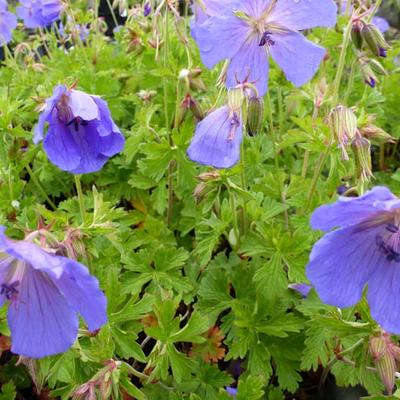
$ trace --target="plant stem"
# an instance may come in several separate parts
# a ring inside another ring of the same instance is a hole
[[[110,11],[113,21],[115,25],[116,28],[118,26],[118,22],[113,8],[110,2],[110,0],[106,0],[106,2]]]
[[[42,43],[46,51],[48,58],[50,59],[52,58],[51,54],[50,49],[47,44],[47,40],[43,30],[41,27],[38,28],[40,36],[42,40]]]
[[[241,153],[240,160],[241,172],[240,177],[241,175],[241,183],[242,189],[246,191],[247,189],[245,171],[244,149],[244,142],[242,139],[241,148]],[[246,201],[243,197],[243,205],[241,215],[241,228],[242,234],[246,234],[247,230],[247,212]]]
[[[228,191],[230,202],[231,207],[233,215],[233,220],[235,236],[235,238],[239,243],[239,237],[240,237],[238,225],[236,207],[235,195],[232,191],[228,185],[226,185],[226,187]]]
[[[278,169],[279,168],[279,164],[278,157],[276,149],[276,138],[273,121],[272,106],[272,101],[269,92],[267,92],[268,111],[269,127],[269,132],[271,136],[273,152],[274,154],[274,160],[276,169]]]
[[[363,339],[358,340],[355,344],[348,348],[342,351],[337,354],[335,354],[335,356],[327,365],[324,369],[322,375],[321,374],[320,384],[318,385],[322,386],[324,383],[328,375],[330,370],[337,361],[342,359],[344,355],[348,354],[354,350],[364,342],[365,338],[361,338]]]
[[[306,205],[304,211],[307,212],[311,204],[314,192],[315,191],[318,180],[326,161],[330,151],[330,145],[327,145],[327,146],[324,152],[320,154],[318,160],[316,169],[315,169],[310,188],[308,194]]]
[[[345,29],[341,52],[340,51],[339,62],[337,68],[337,72],[335,77],[333,90],[332,99],[333,106],[336,106],[339,96],[341,80],[342,80],[345,65],[345,61],[351,33],[352,23],[351,18]]]
[[[80,177],[80,175],[74,175],[75,184],[78,197],[78,199],[82,223],[83,225],[85,222],[85,211],[83,195]]]
[[[170,228],[172,222],[173,206],[173,161],[171,160],[168,167],[168,175],[167,179],[168,183],[168,198],[167,219],[167,223]],[[174,145],[168,117],[168,102],[167,81],[166,77],[163,77],[164,116],[165,120],[165,126],[168,132],[168,141],[170,146],[173,147]],[[168,9],[168,5],[169,4],[165,3],[164,30],[164,46],[163,65],[166,69],[168,65],[169,39],[169,30]]]
[[[37,179],[28,163],[25,167],[30,177],[30,178],[39,191],[43,196],[54,211],[58,208],[57,207],[54,203],[49,197],[38,179]]]
[[[336,106],[339,98],[340,86],[342,79],[345,65],[345,61],[350,38],[352,23],[351,18],[345,29],[341,52],[340,53],[336,76],[335,76],[333,92],[332,97],[332,102],[333,106]],[[329,139],[329,143],[326,148],[324,152],[319,156],[318,163],[313,176],[311,186],[308,195],[305,211],[307,211],[311,203],[318,180],[327,159],[330,151],[331,145],[331,139]]]

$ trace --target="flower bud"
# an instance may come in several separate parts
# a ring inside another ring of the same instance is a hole
[[[347,146],[348,142],[354,138],[356,134],[357,126],[357,119],[354,113],[351,109],[346,107],[342,105],[337,105],[330,113],[328,119],[330,128],[338,143],[342,150],[342,157],[344,160],[348,160],[347,152],[345,147]]]
[[[351,35],[352,42],[354,43],[355,47],[359,50],[361,50],[363,41],[362,37],[361,32],[362,27],[359,22],[356,22],[352,24]]]
[[[374,59],[369,59],[368,62],[369,66],[371,67],[372,71],[379,75],[387,76],[388,74],[387,72],[379,61]]]
[[[195,197],[196,203],[196,204],[200,203],[204,198],[210,191],[211,189],[207,184],[206,182],[200,182],[195,188],[193,194],[194,199]]]
[[[355,156],[355,162],[357,170],[357,174],[359,178],[360,178],[362,182],[368,182],[373,177],[372,170],[372,165],[370,147],[371,149],[370,143],[368,139],[364,138],[358,133],[353,141],[351,145],[353,152]]]
[[[379,29],[372,23],[368,23],[363,26],[361,30],[361,35],[364,41],[372,52],[374,54],[379,57],[386,57],[386,52],[389,46],[383,36]]]
[[[199,174],[197,177],[200,181],[204,182],[216,180],[220,179],[221,176],[219,172],[217,171],[209,171],[211,172],[207,172]]]
[[[382,143],[396,143],[396,139],[393,137],[388,133],[382,129],[376,126],[371,124],[360,128],[360,132],[362,136],[379,144]]]
[[[247,125],[247,129],[250,135],[253,136],[257,134],[261,130],[263,121],[264,107],[263,99],[259,97],[251,97],[248,102]]]
[[[235,88],[231,89],[228,89],[228,104],[231,110],[235,110],[236,111],[241,109],[243,102],[245,98],[244,96],[243,89],[241,88]]]
[[[376,82],[378,82],[378,79],[373,71],[369,62],[364,60],[360,60],[361,66],[361,73],[364,79],[365,83],[367,83],[372,88],[376,86]]]
[[[389,395],[392,394],[393,388],[395,384],[396,362],[396,351],[398,351],[398,347],[390,340],[390,336],[386,333],[382,333],[381,336],[371,338],[369,344],[369,349],[370,353],[373,358],[377,371]]]

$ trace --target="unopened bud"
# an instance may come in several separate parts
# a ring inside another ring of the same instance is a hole
[[[386,51],[390,47],[387,43],[379,29],[372,23],[368,23],[363,26],[361,30],[361,35],[363,39],[373,54],[379,57],[386,57]]]
[[[241,88],[234,88],[232,89],[228,89],[228,104],[230,109],[236,111],[240,110],[242,106],[245,97],[244,96],[243,89]]]
[[[352,41],[357,49],[360,50],[361,50],[363,41],[361,33],[362,26],[361,25],[359,22],[354,22],[352,25],[351,33],[351,37]]]
[[[250,135],[253,136],[257,134],[261,130],[263,121],[264,111],[264,103],[262,97],[251,97],[248,102],[247,125],[247,129]]]
[[[204,114],[198,102],[189,94],[187,94],[181,103],[179,109],[183,112],[179,113],[182,114],[182,120],[181,118],[180,123],[182,122],[187,110],[190,110],[196,119],[200,120],[204,118]]]
[[[374,72],[379,75],[382,75],[385,76],[389,74],[387,72],[379,61],[374,59],[371,59],[367,61],[373,72]]]
[[[357,119],[354,113],[351,109],[346,107],[342,105],[338,105],[333,109],[331,111],[328,118],[330,128],[338,143],[342,150],[342,157],[344,160],[348,160],[348,156],[347,154],[346,147],[351,140],[355,137],[357,128]]]
[[[197,204],[201,202],[207,194],[208,193],[209,193],[211,189],[207,184],[206,182],[200,182],[195,188],[193,194]]]
[[[369,62],[364,60],[360,60],[361,69],[361,73],[366,84],[367,83],[371,88],[375,87],[378,80]]]
[[[221,177],[220,173],[217,171],[209,171],[211,172],[207,172],[199,174],[197,177],[200,181],[204,182],[216,180],[220,179]]]
[[[355,162],[357,170],[357,174],[359,178],[363,182],[369,182],[373,176],[372,171],[372,165],[370,147],[371,149],[370,143],[368,139],[364,138],[359,134],[357,134],[351,145],[353,152],[355,156]]]
[[[378,360],[382,358],[386,351],[386,347],[387,347],[385,338],[382,336],[378,336],[380,337],[373,337],[370,339],[369,346],[369,350],[374,360]]]
[[[378,374],[383,382],[388,394],[392,394],[393,388],[395,384],[396,363],[395,359],[394,350],[398,348],[391,342],[390,338],[387,334],[383,334],[380,336],[371,338],[369,344],[369,350],[373,358]]]
[[[393,137],[388,133],[382,129],[376,126],[371,124],[360,128],[360,132],[362,136],[379,144],[380,143],[396,143],[396,139]]]

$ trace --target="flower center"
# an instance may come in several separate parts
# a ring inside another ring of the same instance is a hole
[[[0,294],[5,296],[7,300],[15,300],[18,294],[17,286],[18,287],[20,283],[18,280],[16,280],[9,284],[5,283],[1,284],[0,288],[1,286]]]
[[[259,44],[260,48],[262,46],[268,45],[266,46],[271,46],[275,45],[275,41],[269,36],[271,36],[271,32],[267,31],[265,32],[264,32],[260,40]]]
[[[394,261],[399,264],[400,260],[400,227],[398,223],[388,223],[385,227],[385,231],[380,235],[376,235],[376,244],[380,252],[383,253],[388,261]]]
[[[230,120],[231,127],[230,132],[228,138],[229,141],[233,140],[235,138],[235,134],[237,129],[240,125],[240,119],[237,113],[233,111]]]
[[[65,125],[68,126],[69,126],[73,124],[74,126],[75,131],[78,132],[79,130],[79,125],[83,126],[87,126],[88,125],[88,121],[84,120],[80,117],[76,117],[74,118]]]
[[[26,266],[25,262],[21,261],[13,260],[11,264],[7,264],[9,269],[6,277],[4,281],[0,285],[0,295],[4,296],[8,300],[12,302],[18,299],[19,290],[18,289],[22,280],[26,270]]]

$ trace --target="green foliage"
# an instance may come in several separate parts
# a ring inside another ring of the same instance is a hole
[[[0,349],[2,357],[0,400],[19,399],[27,392],[63,399],[79,398],[76,392],[91,383],[100,399],[230,400],[225,387],[238,387],[237,400],[314,398],[308,380],[322,384],[330,373],[339,386],[363,386],[370,395],[364,399],[400,399],[399,393],[386,397],[368,350],[368,340],[380,329],[370,316],[365,300],[346,311],[322,304],[314,290],[304,299],[287,285],[307,281],[305,270],[312,246],[321,235],[308,227],[311,210],[336,198],[336,188],[343,184],[361,191],[369,185],[360,181],[352,155],[349,161],[342,161],[339,147],[332,145],[326,118],[333,105],[332,95],[347,18],[341,15],[336,29],[315,29],[308,35],[328,50],[328,56],[314,79],[301,88],[295,88],[275,65],[271,65],[270,88],[262,129],[257,136],[244,135],[241,163],[228,170],[215,170],[192,163],[185,154],[198,120],[181,103],[189,93],[205,113],[226,101],[224,89],[216,83],[223,66],[210,70],[203,69],[198,50],[188,33],[189,18],[176,19],[170,8],[166,19],[164,6],[150,18],[144,18],[133,0],[127,24],[112,38],[107,38],[84,1],[67,2],[63,22],[90,23],[91,32],[85,44],[70,35],[66,43],[58,39],[55,27],[42,32],[18,30],[0,72],[0,223],[6,225],[9,236],[21,240],[26,232],[46,226],[52,236],[47,237],[47,245],[81,261],[98,278],[108,300],[109,321],[97,334],[89,333],[82,321],[78,339],[67,353],[39,360],[19,360],[10,350],[6,305],[0,309]],[[100,172],[82,176],[83,197],[79,200],[73,177],[50,164],[41,145],[33,145],[33,130],[45,100],[59,82],[102,97],[108,102],[113,118],[127,139],[123,153],[111,159]],[[394,40],[383,65],[389,73],[381,78],[374,90],[365,85],[352,44],[348,44],[345,67],[338,94],[341,103],[356,109],[359,126],[372,122],[396,138],[400,138],[398,57],[400,52],[399,40]],[[374,145],[372,156],[375,184],[384,184],[400,194],[400,167],[397,144]],[[214,349],[219,361],[204,359],[192,349],[205,343]],[[204,70],[194,83],[181,77],[198,65]],[[318,173],[319,157],[326,152],[326,162]],[[216,326],[222,337],[212,337]]]

